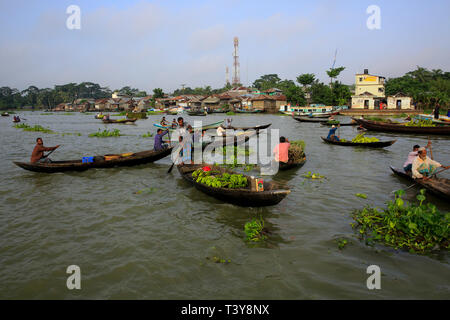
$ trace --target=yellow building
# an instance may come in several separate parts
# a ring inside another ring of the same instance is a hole
[[[385,98],[385,77],[378,76],[369,74],[367,69],[365,69],[363,74],[355,74],[355,96],[368,92],[369,93],[376,97],[380,97]]]

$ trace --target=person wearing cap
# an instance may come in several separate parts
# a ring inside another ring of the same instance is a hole
[[[328,134],[327,139],[330,140],[335,141],[339,141],[339,137],[335,135],[336,130],[340,127],[340,124],[337,125],[339,126],[332,125],[332,126]]]
[[[430,179],[435,172],[438,167],[443,167],[446,169],[450,168],[450,166],[443,166],[439,163],[427,157],[427,152],[425,147],[418,148],[418,156],[414,160],[412,164],[412,177],[415,179],[422,179],[426,180]]]

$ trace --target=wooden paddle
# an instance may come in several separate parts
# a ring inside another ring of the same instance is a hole
[[[180,150],[178,153],[177,158],[176,158],[167,172],[168,173],[170,173],[172,170],[175,164],[176,163],[180,156],[180,152],[181,150],[182,152],[182,148],[180,148]]]
[[[42,157],[43,159],[48,157],[51,153],[52,153],[57,149],[55,149],[51,151],[46,155],[45,155]]]

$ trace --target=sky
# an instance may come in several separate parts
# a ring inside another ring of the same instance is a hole
[[[353,85],[355,74],[367,69],[372,74],[396,78],[418,67],[450,71],[450,20],[448,16],[450,1],[444,0],[417,1],[413,0],[378,1],[374,0],[309,1],[297,0],[258,1],[248,0],[205,1],[83,0],[8,0],[0,0],[0,86],[8,86],[22,90],[33,84],[40,88],[73,82],[96,82],[113,90],[128,86],[151,92],[155,87],[170,92],[184,85],[191,88],[209,85],[215,89],[225,85],[225,68],[230,68],[230,81],[233,61],[233,37],[239,37],[240,78],[243,85],[250,85],[262,75],[276,73],[282,79],[295,80],[299,74],[314,73],[321,81],[328,82],[326,72],[332,65],[337,50],[335,67],[345,66],[338,80]],[[81,13],[81,29],[67,29],[66,22],[70,15],[65,12],[70,5],[78,5]],[[380,29],[369,30],[366,23],[370,16],[366,11],[371,4],[380,7]]]

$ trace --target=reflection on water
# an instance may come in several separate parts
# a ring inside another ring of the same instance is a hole
[[[275,177],[263,176],[286,185],[293,191],[279,205],[262,208],[243,208],[222,202],[198,191],[181,178],[177,170],[166,173],[171,164],[169,156],[155,163],[128,168],[96,169],[78,173],[43,174],[28,172],[13,165],[12,160],[28,160],[37,136],[42,136],[47,146],[62,144],[52,155],[53,160],[78,159],[84,156],[140,151],[152,148],[154,139],[141,137],[144,133],[156,131],[153,123],[159,122],[159,116],[151,116],[146,120],[138,120],[135,125],[105,125],[91,115],[42,115],[30,112],[23,115],[30,125],[39,124],[60,133],[55,135],[26,132],[13,128],[9,119],[0,119],[0,168],[2,173],[0,187],[0,268],[1,298],[168,299],[275,299],[424,298],[449,299],[449,252],[433,256],[416,256],[381,246],[369,247],[358,241],[350,226],[352,211],[367,205],[380,206],[393,197],[392,190],[409,187],[409,183],[393,175],[389,169],[390,165],[401,167],[413,144],[425,145],[428,137],[369,132],[367,136],[375,136],[382,140],[399,140],[393,145],[383,150],[334,146],[323,143],[320,137],[327,134],[329,128],[312,123],[301,123],[284,116],[260,115],[233,116],[233,126],[248,126],[269,123],[291,140],[305,140],[307,160],[304,167],[279,173]],[[244,224],[252,219],[261,217],[271,233],[268,241],[254,245],[245,242]],[[433,153],[436,160],[446,164],[450,158],[450,140],[445,137],[431,137],[433,144]],[[366,289],[366,267],[372,264],[379,265],[382,271],[382,290],[373,292]],[[72,264],[80,265],[82,275],[82,290],[77,292],[67,290],[65,269]],[[118,138],[88,138],[88,133],[116,128],[126,135]],[[348,140],[358,134],[354,127],[342,127],[339,134]],[[450,211],[450,205],[430,195],[428,199],[445,212]],[[301,177],[308,170],[326,176],[321,182]],[[350,242],[342,251],[337,248],[337,238],[346,238]],[[223,115],[210,115],[201,119],[208,123],[223,119]],[[413,187],[406,192],[405,199],[414,200],[418,189]],[[231,261],[226,263],[215,263],[212,257],[219,257]],[[356,197],[356,193],[368,194],[367,200]],[[83,135],[61,135],[78,132]]]

